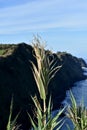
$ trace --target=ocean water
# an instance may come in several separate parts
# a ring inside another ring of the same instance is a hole
[[[76,82],[71,90],[75,98],[78,105],[83,101],[84,101],[84,104],[86,108],[87,106],[87,79],[85,80],[81,80],[83,81]],[[65,122],[62,128],[60,129],[63,130],[68,130],[66,125],[68,124],[70,126],[71,130],[73,130],[74,127],[73,126],[72,122],[67,118],[65,118]],[[71,103],[70,97],[70,93],[69,89],[66,93],[66,97],[64,101],[62,102],[64,106],[70,105]],[[87,68],[83,67],[84,75],[87,75]]]
[[[80,104],[82,100],[84,100],[84,104],[87,108],[87,79],[80,81],[75,83],[72,89],[71,90],[76,100],[77,104]],[[70,91],[67,91],[66,93],[66,97],[64,101],[62,102],[64,105],[68,105],[71,104],[70,97]],[[87,68],[83,67],[84,73],[84,75],[87,75]]]

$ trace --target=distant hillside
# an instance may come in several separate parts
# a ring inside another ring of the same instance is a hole
[[[22,44],[14,45],[0,45],[0,120],[1,118],[0,128],[1,130],[5,130],[5,128],[9,113],[9,108],[12,95],[14,99],[14,105],[13,116],[19,112],[20,110],[21,112],[18,122],[19,122],[24,125],[25,129],[26,130],[26,127],[29,127],[28,117],[27,116],[26,111],[28,111],[32,113],[33,103],[32,105],[31,94],[33,97],[36,93],[38,96],[38,94],[35,81],[32,72],[32,68],[30,60],[36,64],[36,60],[33,54],[34,54],[33,47],[24,43],[20,43]],[[57,72],[54,78],[51,82],[48,89],[49,89],[48,93],[49,95],[52,94],[54,103],[54,109],[56,109],[61,105],[61,101],[64,99],[66,92],[67,89],[71,88],[74,82],[85,79],[86,77],[83,75],[82,66],[87,66],[83,60],[75,57],[70,54],[63,52],[59,52],[56,54],[49,51],[46,51],[51,60],[53,57],[56,61],[56,62],[55,66],[60,65],[62,65],[61,69]]]

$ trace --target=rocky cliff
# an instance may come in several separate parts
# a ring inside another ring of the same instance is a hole
[[[36,65],[36,60],[34,56],[33,55],[33,50],[32,46],[22,43],[23,44],[13,45],[0,45],[0,117],[1,121],[0,125],[0,129],[3,130],[5,129],[9,114],[9,108],[12,96],[13,96],[14,101],[13,118],[20,110],[21,112],[18,122],[24,125],[22,126],[26,129],[30,125],[28,119],[28,117],[26,111],[28,111],[32,113],[33,104],[31,99],[31,95],[33,96],[36,94],[38,94],[36,85],[32,72],[32,67],[30,61],[34,62]],[[60,105],[61,101],[64,99],[66,92],[67,89],[70,89],[74,82],[79,81],[77,80],[82,80],[86,78],[83,74],[82,67],[81,69],[82,62],[86,63],[80,59],[80,60],[70,54],[63,52],[58,52],[57,54],[51,53],[51,58],[54,57],[56,61],[56,65],[54,66],[61,65],[62,65],[61,69],[57,72],[54,78],[49,85],[48,89],[49,95],[52,94],[54,105],[54,109],[57,109]]]

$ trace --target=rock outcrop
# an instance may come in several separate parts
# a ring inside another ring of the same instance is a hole
[[[32,46],[22,43],[23,44],[13,45],[9,45],[9,48],[7,45],[4,49],[4,45],[0,46],[0,49],[2,49],[4,50],[1,56],[0,57],[0,120],[1,118],[0,128],[1,130],[5,130],[6,128],[6,124],[8,119],[9,113],[9,109],[12,96],[13,96],[14,101],[13,110],[13,118],[20,110],[21,112],[18,121],[21,124],[23,124],[24,130],[30,125],[26,111],[29,111],[31,114],[33,105],[31,98],[31,94],[33,96],[38,93],[36,85],[32,72],[32,67],[30,61],[34,62],[36,65],[36,60],[34,56],[33,55],[34,52]],[[77,80],[82,80],[86,78],[83,74],[83,72],[81,66],[83,64],[80,64],[79,59],[71,55],[71,54],[59,52],[60,53],[54,54],[52,54],[52,58],[53,56],[57,62],[56,61],[56,66],[58,65],[62,65],[62,66],[58,72],[56,74],[54,78],[49,85],[48,89],[49,95],[52,94],[53,98],[54,105],[54,109],[58,108],[59,107],[62,100],[64,99],[66,92],[67,89],[70,89],[74,82],[79,81]]]
[[[82,67],[87,67],[87,63],[81,58],[79,58],[79,61]]]

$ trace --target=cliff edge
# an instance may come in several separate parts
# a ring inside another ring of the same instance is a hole
[[[14,45],[0,45],[0,117],[1,121],[0,125],[0,129],[5,129],[9,114],[9,108],[12,96],[13,96],[14,101],[13,118],[20,110],[21,112],[18,122],[21,124],[23,124],[23,126],[25,129],[26,130],[27,127],[29,127],[29,123],[26,111],[28,111],[32,113],[33,104],[31,99],[31,95],[33,96],[36,94],[38,94],[36,84],[33,76],[32,71],[31,61],[37,64],[36,61],[35,57],[33,55],[33,50],[32,46],[28,45],[24,43],[20,43],[22,44]],[[70,54],[63,52],[59,52],[55,54],[56,53],[49,52],[49,55],[51,55],[51,57],[54,57],[56,61],[56,65],[55,66],[59,65],[63,66],[61,68],[56,74],[54,78],[49,85],[48,89],[49,95],[52,94],[54,104],[54,109],[56,109],[61,105],[61,101],[65,98],[66,92],[66,90],[71,88],[74,82],[85,79],[86,78],[83,74],[82,66],[83,64],[81,63],[84,63],[85,67],[86,67],[84,60],[80,59],[75,57]]]

